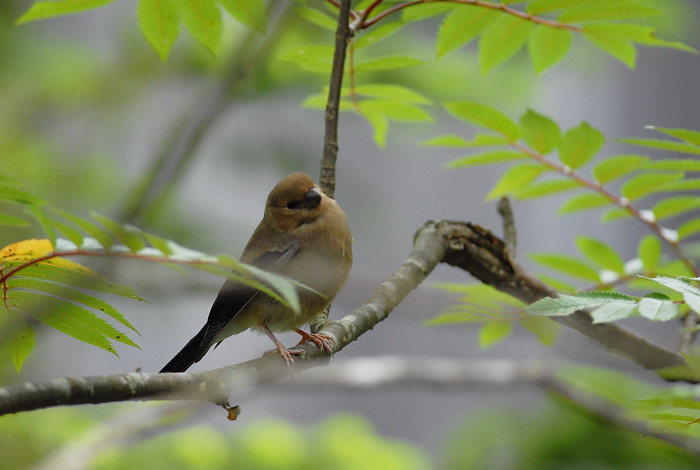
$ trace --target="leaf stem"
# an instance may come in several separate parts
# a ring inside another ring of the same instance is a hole
[[[541,154],[516,141],[511,141],[510,145],[516,150],[552,170],[576,182],[580,185],[597,193],[624,210],[632,216],[649,227],[652,231],[672,249],[676,255],[690,271],[696,276],[700,276],[697,269],[692,262],[685,254],[681,248],[679,242],[671,238],[666,234],[661,226],[655,221],[642,216],[641,211],[631,205],[626,198],[617,196],[601,186],[601,184],[590,181],[579,174],[573,171],[568,167],[562,166],[547,159]]]

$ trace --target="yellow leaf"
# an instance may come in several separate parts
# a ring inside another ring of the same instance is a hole
[[[0,250],[0,263],[13,262],[18,262],[23,263],[45,257],[54,253],[54,249],[50,241],[46,239],[30,239],[14,243],[6,246]],[[59,257],[52,257],[38,262],[38,264],[48,264],[86,273],[92,273],[92,271],[78,263]]]

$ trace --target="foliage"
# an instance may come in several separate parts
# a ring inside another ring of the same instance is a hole
[[[151,438],[129,443],[129,452],[115,452],[115,446],[120,445],[119,428],[130,424],[130,413],[121,405],[122,416],[111,420],[109,416],[100,416],[83,409],[60,408],[46,411],[40,418],[41,425],[37,427],[37,416],[25,414],[5,417],[0,422],[0,432],[3,436],[0,448],[4,457],[4,465],[17,470],[31,468],[44,459],[58,458],[52,452],[69,442],[82,442],[89,452],[89,468],[97,470],[119,469],[134,465],[155,469],[230,468],[253,469],[304,469],[322,462],[330,468],[345,469],[375,469],[417,470],[429,468],[427,456],[418,449],[400,441],[382,438],[365,419],[350,415],[334,415],[314,425],[302,428],[281,420],[263,419],[248,423],[240,430],[223,432],[207,425],[198,425],[171,431]],[[172,424],[174,417],[166,416],[158,425]],[[134,419],[149,410],[139,410],[132,406]]]
[[[15,226],[29,224],[28,219],[34,218],[43,228],[49,239],[20,241],[0,249],[0,283],[3,295],[3,307],[0,311],[0,323],[4,335],[0,354],[10,359],[17,373],[35,346],[36,338],[32,322],[37,321],[80,340],[116,354],[112,340],[131,346],[138,346],[126,335],[99,316],[104,315],[138,333],[132,324],[110,304],[84,291],[106,293],[141,300],[133,289],[110,282],[84,266],[64,258],[68,256],[105,256],[161,263],[172,267],[187,266],[203,270],[244,283],[262,291],[298,312],[299,306],[296,287],[302,285],[294,281],[239,262],[226,255],[212,256],[182,247],[174,242],[143,231],[130,225],[123,225],[94,212],[92,221],[48,205],[46,201],[21,188],[12,180],[5,178],[0,182],[0,202],[23,206],[26,214],[23,218],[9,214],[0,214],[0,224]],[[57,232],[64,234],[69,240],[57,238]]]

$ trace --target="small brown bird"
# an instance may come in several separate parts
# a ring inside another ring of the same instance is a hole
[[[211,309],[206,324],[160,372],[182,372],[201,359],[214,344],[218,345],[223,339],[248,329],[256,330],[269,336],[289,366],[293,363],[292,355],[275,336],[273,332],[295,331],[302,336],[301,342],[311,340],[328,352],[332,353],[325,336],[307,333],[298,328],[311,321],[330,304],[347,279],[352,263],[352,238],[345,214],[333,199],[324,194],[307,174],[297,172],[287,176],[274,187],[267,199],[264,216],[252,235],[241,256],[241,261],[269,271],[287,276],[323,294],[322,296],[301,287],[298,292],[302,312],[297,314],[263,292],[230,279],[224,283]]]

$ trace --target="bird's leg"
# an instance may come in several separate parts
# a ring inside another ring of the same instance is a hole
[[[276,346],[277,350],[285,361],[289,369],[292,370],[294,362],[292,357],[292,353],[281,343],[271,331],[264,323],[260,323],[259,326],[264,333],[271,339]]]
[[[319,348],[325,350],[329,355],[333,355],[333,351],[328,344],[328,341],[333,339],[330,336],[313,333],[308,333],[300,329],[295,328],[295,332],[302,336],[302,340],[296,345],[298,345],[310,340],[317,344]]]

